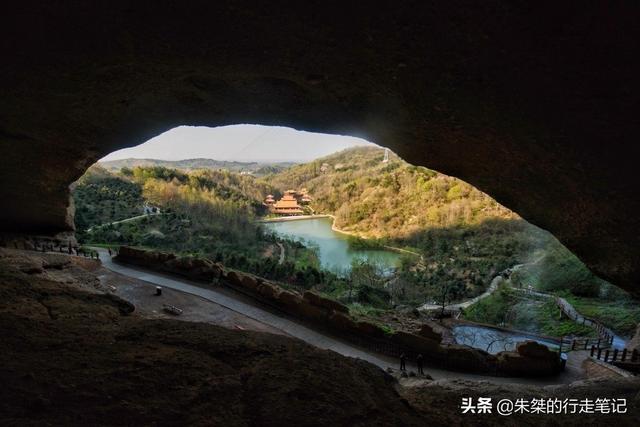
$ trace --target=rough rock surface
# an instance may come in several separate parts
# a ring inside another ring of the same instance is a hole
[[[6,4],[0,19],[0,93],[0,199],[10,202],[0,213],[3,230],[54,233],[72,228],[68,186],[100,157],[119,148],[136,145],[176,125],[220,125],[242,123],[285,125],[307,130],[359,135],[389,147],[405,159],[465,179],[538,226],[548,229],[598,273],[633,292],[640,281],[640,222],[637,186],[639,79],[637,54],[640,37],[637,2],[573,4],[569,2],[490,1],[382,1],[364,7],[360,1],[284,1],[273,4],[239,0],[146,3],[115,0],[96,4],[25,1]]]
[[[14,251],[0,251],[0,330],[3,334],[0,359],[0,425],[210,425],[223,426],[421,425],[421,418],[400,399],[389,376],[371,364],[312,347],[294,339],[272,334],[231,330],[202,323],[167,320],[146,320],[130,313],[131,306],[117,297],[100,293],[99,282],[93,274],[72,264],[50,275],[49,270],[24,272],[20,265],[42,265],[48,256],[21,254]]]
[[[636,379],[594,382],[542,388],[468,381],[428,381],[429,376],[417,376],[403,380],[407,386],[398,386],[390,375],[367,363],[314,348],[294,339],[263,333],[231,330],[202,323],[166,320],[147,320],[131,312],[131,306],[121,299],[101,293],[100,282],[92,272],[93,267],[82,259],[63,263],[47,255],[0,250],[0,329],[2,333],[2,350],[0,356],[0,425],[132,425],[319,426],[466,425],[493,425],[494,416],[475,418],[460,415],[461,397],[585,397],[627,398],[629,412],[626,416],[516,417],[500,421],[517,425],[545,425],[601,425],[605,421],[623,425],[637,425],[638,419],[640,382]],[[23,266],[61,266],[39,270]]]
[[[408,386],[398,388],[399,392],[409,403],[416,410],[434,425],[443,426],[537,426],[603,426],[607,425],[634,426],[640,422],[640,381],[636,379],[605,379],[582,381],[566,386],[533,387],[517,384],[495,384],[465,380],[429,381],[415,379],[401,380],[400,383]],[[494,409],[491,414],[461,414],[462,397],[472,397],[476,403],[479,397],[490,398],[494,405],[502,399],[564,399],[573,398],[577,399],[622,398],[627,400],[627,414],[575,414],[555,415],[533,414],[516,414],[509,416],[498,415]]]

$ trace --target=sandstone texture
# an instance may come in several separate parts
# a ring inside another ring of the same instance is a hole
[[[232,330],[203,323],[168,320],[147,320],[136,315],[130,303],[112,295],[104,294],[96,275],[70,262],[52,273],[50,269],[22,271],[26,265],[41,266],[51,262],[49,256],[0,250],[0,329],[3,333],[0,358],[0,425],[129,425],[300,426],[353,425],[357,426],[422,425],[422,420],[399,396],[393,386],[393,379],[371,364],[312,347],[294,339],[265,333]]]
[[[385,0],[365,5],[359,1],[282,1],[277,4],[238,0],[145,3],[119,0],[90,4],[25,0],[5,5],[0,20],[0,93],[0,197],[7,202],[0,214],[1,231],[56,234],[74,228],[68,186],[94,162],[113,150],[138,144],[177,125],[222,125],[244,123],[291,126],[298,129],[360,136],[389,147],[408,160],[466,180],[533,223],[552,232],[599,275],[637,294],[640,275],[640,201],[637,189],[639,83],[637,54],[640,41],[638,2],[574,4],[570,2]]]
[[[101,425],[324,426],[373,426],[510,425],[613,425],[638,425],[640,383],[637,378],[588,381],[559,386],[537,387],[457,380],[433,381],[427,376],[415,376],[396,383],[392,376],[365,362],[314,348],[294,339],[265,333],[232,330],[202,323],[143,319],[125,300],[105,294],[93,271],[100,271],[87,260],[0,249],[0,326],[3,336],[0,358],[0,425]],[[628,402],[626,415],[516,416],[506,418],[495,415],[462,415],[459,407],[462,397],[525,398],[625,398]]]

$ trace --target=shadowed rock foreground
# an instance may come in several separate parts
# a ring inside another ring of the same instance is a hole
[[[568,416],[561,420],[566,425],[615,421],[619,426],[637,423],[639,382],[634,380],[587,383],[580,385],[537,388],[514,385],[492,385],[482,382],[456,381],[424,382],[411,387],[399,386],[394,379],[369,363],[314,348],[295,339],[264,333],[235,331],[202,323],[166,320],[146,320],[131,312],[133,306],[118,298],[104,293],[96,276],[91,271],[98,265],[88,260],[52,254],[38,254],[0,249],[0,329],[3,337],[0,363],[0,424],[145,425],[177,425],[332,425],[453,425],[472,421],[490,425],[493,419],[461,417],[459,406],[462,396],[507,396],[624,397],[629,400],[629,414],[605,417]],[[511,418],[521,424],[558,423],[557,417]]]

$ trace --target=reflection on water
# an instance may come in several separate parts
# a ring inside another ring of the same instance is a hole
[[[332,230],[332,218],[314,218],[313,219],[297,220],[278,222],[270,222],[264,224],[266,230],[302,242],[308,246],[317,247],[321,264],[323,268],[337,273],[348,272],[354,259],[365,259],[388,269],[396,267],[399,262],[400,254],[386,250],[372,250],[354,249],[350,247],[347,236]]]
[[[491,328],[472,325],[461,325],[452,328],[452,332],[457,343],[480,349],[493,354],[503,351],[514,351],[516,347],[517,343],[532,340],[547,346],[552,350],[559,350],[559,342],[529,335],[509,332]]]

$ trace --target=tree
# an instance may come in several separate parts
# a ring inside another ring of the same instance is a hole
[[[369,262],[365,259],[354,259],[351,264],[351,280],[357,287],[364,286],[369,286],[373,288],[380,288],[386,281],[383,268],[378,264]]]

